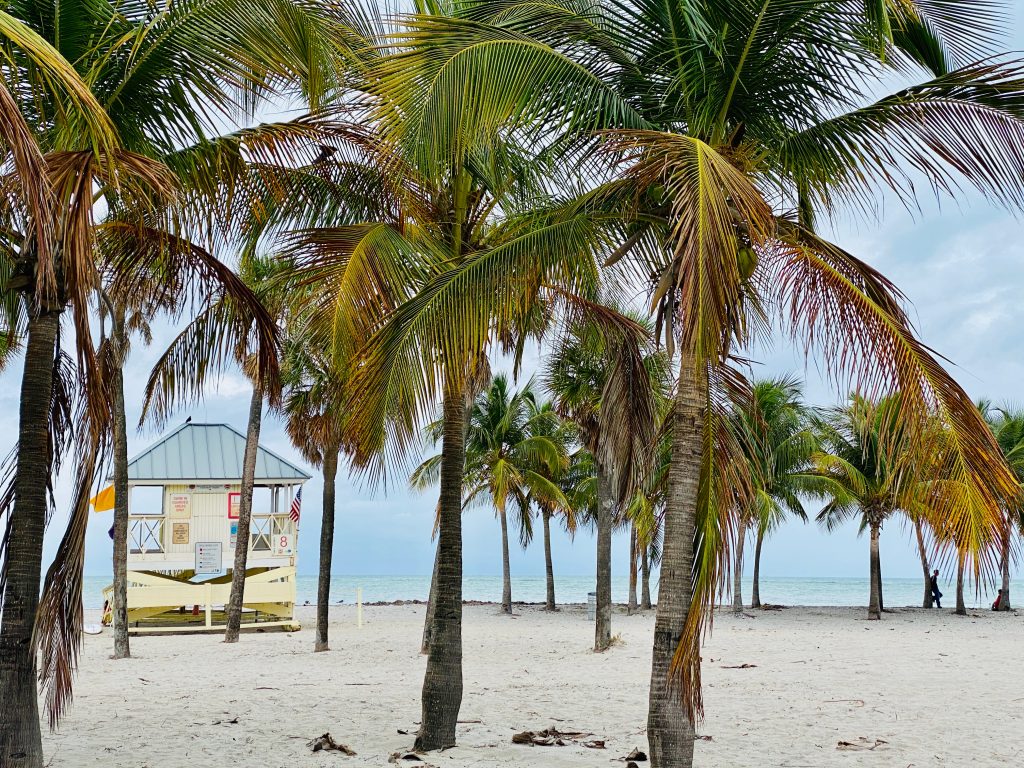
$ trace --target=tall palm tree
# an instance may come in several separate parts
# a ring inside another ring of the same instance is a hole
[[[322,468],[323,482],[322,517],[318,579],[315,652],[329,650],[328,634],[330,593],[335,522],[335,489],[339,455],[343,448],[345,403],[344,387],[346,373],[338,368],[336,359],[331,353],[311,347],[300,323],[293,323],[289,328],[285,344],[283,378],[285,389],[283,409],[287,417],[287,430],[293,443],[307,460]]]
[[[591,306],[584,298],[596,293],[596,271],[591,248],[601,227],[590,212],[541,195],[529,152],[500,136],[486,146],[446,145],[449,153],[435,162],[422,156],[423,147],[433,144],[430,126],[413,119],[400,97],[410,85],[423,86],[423,80],[407,72],[401,52],[382,63],[377,87],[379,102],[370,112],[380,117],[385,130],[374,142],[387,166],[375,159],[382,197],[395,203],[380,211],[358,212],[359,216],[379,216],[336,227],[325,226],[303,233],[306,240],[339,262],[375,265],[355,277],[389,282],[387,291],[371,284],[371,296],[390,295],[400,298],[361,347],[353,378],[352,441],[357,448],[356,463],[376,479],[387,464],[397,462],[415,442],[420,428],[439,400],[443,426],[439,467],[438,574],[423,692],[423,720],[416,744],[423,749],[438,749],[453,744],[461,694],[461,514],[465,466],[466,406],[476,375],[496,348],[514,351],[532,331],[542,293],[551,301],[598,313],[614,333],[630,338],[638,333],[635,324]],[[343,313],[365,317],[363,302],[340,303]],[[330,321],[325,326],[346,332],[350,324]],[[358,297],[362,292],[331,293],[326,295]]]
[[[663,358],[649,350],[637,350],[618,344],[604,335],[598,326],[583,323],[573,325],[566,336],[558,342],[548,358],[545,385],[551,394],[556,411],[573,423],[583,445],[594,464],[596,493],[595,504],[597,533],[595,651],[605,651],[611,640],[611,541],[613,527],[620,518],[621,503],[628,499],[650,463],[662,392],[664,373]]]
[[[111,298],[111,292],[99,290],[101,334],[98,356],[111,393],[110,443],[114,500],[113,544],[112,549],[113,592],[111,609],[114,640],[113,659],[130,658],[130,648],[127,615],[127,571],[129,508],[127,417],[124,394],[124,368],[130,349],[131,336],[138,334],[147,345],[152,339],[148,318],[164,307],[157,301],[146,301],[147,296],[134,295],[131,307],[127,306],[122,298],[115,300]],[[110,336],[106,337],[105,320],[110,321]]]
[[[883,605],[879,542],[881,530],[885,522],[901,511],[911,514],[920,506],[920,490],[923,480],[914,464],[916,456],[902,439],[899,420],[902,413],[898,394],[874,402],[853,394],[847,406],[825,412],[816,422],[823,451],[813,454],[814,469],[829,484],[832,497],[817,516],[817,521],[831,531],[850,520],[859,520],[860,532],[870,531],[870,593],[868,619],[880,619]]]
[[[5,125],[2,132],[4,164],[14,172],[3,179],[3,242],[4,306],[19,312],[15,326],[24,342],[25,361],[22,377],[18,440],[12,460],[4,467],[6,478],[2,507],[7,516],[0,581],[0,682],[6,701],[0,713],[0,763],[34,768],[43,765],[36,682],[36,625],[38,617],[44,528],[52,502],[52,478],[73,443],[76,425],[87,436],[101,433],[105,406],[92,342],[80,336],[88,326],[89,299],[96,284],[92,258],[93,183],[106,195],[157,194],[167,191],[166,182],[152,165],[130,159],[120,164],[116,131],[96,98],[65,56],[21,19],[0,10],[0,42],[8,67],[0,95]],[[62,314],[70,306],[77,325],[80,370],[90,373],[87,406],[72,417],[77,386],[84,376],[66,365],[57,345]],[[91,477],[95,454],[81,456],[79,478]],[[63,649],[77,650],[78,638],[69,633]],[[69,662],[59,672],[64,683],[70,674]]]
[[[27,344],[36,358],[26,368],[47,365],[53,372],[55,357],[48,341],[66,308],[71,310],[80,380],[88,406],[79,464],[84,469],[103,455],[96,449],[108,422],[105,380],[89,334],[90,297],[99,285],[97,211],[108,210],[108,220],[129,224],[153,245],[154,221],[164,217],[162,206],[188,170],[194,179],[209,168],[199,165],[160,165],[183,145],[208,139],[219,119],[298,74],[321,51],[337,45],[316,13],[287,0],[245,2],[173,3],[162,9],[116,2],[82,4],[31,2],[3,6],[4,53],[43,151],[49,154],[47,182],[38,187],[53,193],[52,210],[61,212],[45,226],[63,242],[56,262],[51,258],[44,240],[36,237],[34,247],[5,251],[20,262],[18,280],[8,281],[8,290],[28,292],[43,300],[28,307],[28,335],[43,333],[42,341]],[[65,608],[77,604],[86,501],[78,493],[71,524],[47,580],[46,614],[35,612],[35,599],[20,612],[24,620],[3,622],[3,634],[12,637],[25,630],[14,625],[38,623],[41,649],[64,657],[45,660],[43,673],[51,685],[51,724],[69,700],[71,663],[66,657],[76,652],[80,618]],[[25,765],[38,765],[39,753],[32,675],[20,674],[10,688],[26,701],[11,710],[30,725],[20,728],[19,744],[0,751],[22,754]],[[37,543],[21,535],[22,522],[40,515],[38,506],[21,514],[4,563],[27,562],[28,581],[11,586],[14,593],[25,588],[38,595]],[[26,455],[18,465],[18,481],[29,476],[33,489],[18,497],[44,500],[46,486]],[[176,272],[188,281],[204,259],[190,252]],[[49,383],[30,398],[42,404],[51,403]],[[30,414],[37,430],[45,430],[45,412]],[[330,66],[318,74],[324,85],[332,79]],[[125,219],[126,210],[150,217]],[[117,261],[122,274],[135,264]],[[14,611],[20,598],[4,601]],[[56,455],[35,451],[36,458]]]
[[[759,574],[760,558],[764,537],[790,515],[807,520],[801,496],[820,496],[828,490],[822,480],[812,472],[811,459],[818,447],[815,433],[810,424],[810,415],[801,398],[801,384],[794,376],[753,381],[751,392],[738,398],[734,406],[734,426],[750,469],[754,493],[749,509],[740,510],[733,592],[734,611],[742,611],[741,581],[744,543],[748,524],[756,529],[756,540],[752,608],[760,607]]]
[[[714,600],[734,523],[725,506],[735,503],[720,475],[735,464],[704,447],[729,448],[720,435],[725,415],[714,410],[730,377],[728,361],[763,329],[764,311],[777,308],[791,331],[835,373],[881,396],[898,390],[904,419],[918,448],[932,439],[928,418],[936,414],[957,436],[944,474],[971,488],[978,505],[953,492],[937,506],[967,534],[973,564],[981,567],[986,524],[1016,484],[964,393],[913,334],[898,291],[868,265],[817,235],[814,220],[851,202],[870,215],[874,195],[886,187],[911,206],[916,200],[915,176],[922,173],[940,193],[956,194],[960,178],[996,201],[1019,207],[1024,200],[1019,180],[1024,162],[1014,148],[1024,133],[1024,85],[1014,63],[992,59],[994,15],[950,4],[717,1],[691,4],[488,3],[459,3],[449,18],[419,17],[411,21],[413,46],[403,57],[409,82],[408,116],[433,127],[438,141],[423,142],[422,154],[441,157],[453,144],[493,137],[512,115],[526,134],[557,150],[580,151],[595,128],[613,129],[613,144],[626,155],[623,180],[608,187],[605,199],[639,215],[616,255],[650,285],[659,328],[678,361],[678,380],[671,422],[673,441],[648,721],[652,761],[657,768],[692,765],[693,723],[701,714],[699,647],[706,609]],[[902,76],[908,86],[871,104],[869,95]],[[427,98],[416,88],[421,74],[432,84]],[[465,83],[487,84],[467,93]]]
[[[978,406],[994,434],[1001,451],[1011,469],[1019,480],[1024,480],[1024,410],[1008,405],[996,408],[988,401],[984,400],[979,402]],[[1010,571],[1012,539],[1015,529],[1019,532],[1024,532],[1024,508],[1019,499],[1012,499],[1007,502],[1005,512],[1006,518],[1000,556],[1001,562],[1001,585],[999,610],[1007,611],[1011,610],[1010,589]]]

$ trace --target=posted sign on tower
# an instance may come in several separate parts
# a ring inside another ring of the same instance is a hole
[[[204,574],[219,573],[223,570],[222,565],[222,542],[197,542],[195,545],[195,566],[194,570],[196,574]]]

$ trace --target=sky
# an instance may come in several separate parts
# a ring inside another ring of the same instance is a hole
[[[951,371],[972,397],[1024,404],[1024,268],[1024,231],[1018,218],[969,194],[957,202],[923,199],[921,211],[912,213],[890,203],[877,220],[838,221],[829,236],[892,279],[906,293],[920,338],[955,364]],[[408,492],[399,476],[387,493],[369,487],[342,467],[339,472],[333,571],[353,575],[430,575],[433,560],[432,523],[437,494]],[[765,577],[867,577],[869,544],[852,523],[829,535],[815,524],[790,521],[765,544],[761,572]],[[197,405],[184,409],[166,428],[168,432],[190,415],[197,422],[227,422],[244,433],[250,393],[248,382],[237,372],[231,372]],[[500,526],[489,508],[477,507],[464,515],[464,572],[468,575],[501,575]],[[756,351],[755,376],[797,373],[804,377],[807,401],[817,405],[832,405],[841,397],[798,352],[783,344]],[[175,332],[167,323],[159,323],[151,347],[135,346],[125,372],[129,426],[138,421],[144,384],[153,363]],[[309,466],[314,477],[304,489],[298,563],[299,573],[314,574],[317,567],[322,481]],[[888,522],[880,539],[885,577],[919,577],[922,571],[909,531],[897,521]],[[556,575],[594,574],[594,537],[589,531],[578,531],[574,539],[554,528],[553,555]],[[6,453],[16,438],[21,364],[15,361],[0,376],[0,451]],[[87,575],[110,573],[111,542],[107,535],[112,513],[90,515],[85,566]],[[261,443],[299,466],[307,466],[291,446],[278,417],[266,415]],[[543,550],[539,536],[526,551],[512,542],[512,574],[538,576],[544,573]],[[70,494],[70,477],[58,479],[58,510],[48,528],[44,563],[49,561],[63,531]],[[1013,5],[1008,47],[1024,48],[1024,2]],[[129,431],[129,454],[134,457],[160,437],[154,430]],[[613,571],[624,574],[628,563],[628,536],[618,533],[613,544]],[[534,350],[534,365],[543,364],[545,349]]]

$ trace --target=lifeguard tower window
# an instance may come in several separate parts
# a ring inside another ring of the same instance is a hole
[[[129,514],[134,515],[163,515],[164,491],[163,486],[154,486],[136,485],[130,487],[129,504]]]
[[[128,539],[129,549],[132,554],[159,553],[164,552],[164,488],[160,486],[131,486],[129,498],[129,522]]]
[[[275,514],[280,510],[274,509],[275,497],[275,488],[267,486],[254,486],[253,493],[252,511],[253,515],[266,515]]]

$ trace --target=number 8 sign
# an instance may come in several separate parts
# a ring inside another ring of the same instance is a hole
[[[275,537],[275,554],[280,555],[290,555],[294,554],[294,539],[292,534],[281,534]]]

